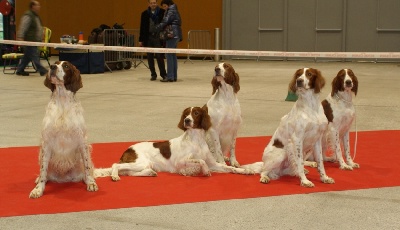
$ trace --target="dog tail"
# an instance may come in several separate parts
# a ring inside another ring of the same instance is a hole
[[[254,163],[240,166],[240,168],[242,168],[254,171],[256,173],[261,173],[263,165],[263,162],[256,162]]]
[[[95,168],[94,172],[94,176],[95,178],[102,177],[106,177],[111,176],[112,168]]]

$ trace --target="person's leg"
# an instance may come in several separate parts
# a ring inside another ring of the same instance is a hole
[[[172,81],[173,81],[174,77],[174,67],[173,63],[174,63],[173,59],[173,55],[172,53],[168,53],[166,54],[167,64],[167,79],[165,80]],[[174,39],[168,39],[166,42],[166,48],[174,48]]]
[[[41,76],[43,76],[49,71],[41,65],[40,58],[40,54],[38,48],[39,47],[31,47],[33,48],[31,52],[32,52],[32,61],[35,66],[37,71],[39,72]]]
[[[155,80],[157,78],[157,74],[155,70],[154,59],[154,53],[147,53],[147,55],[148,65],[151,72],[151,80]]]
[[[163,54],[159,53],[154,54],[156,55],[157,62],[160,73],[160,76],[164,79],[167,75],[165,67],[165,64]]]
[[[154,53],[147,53],[147,56],[148,64],[151,74],[151,79],[149,80],[156,80],[157,76],[157,74],[155,70],[154,57]],[[154,43],[153,39],[149,38],[146,46],[149,47],[154,47]]]
[[[31,51],[32,53],[32,47],[28,46],[25,46],[24,49],[24,55],[22,59],[20,61],[17,67],[17,71],[16,69],[17,74],[22,74],[27,66],[31,60],[31,55],[32,57]]]
[[[172,80],[177,81],[177,71],[178,69],[177,56],[175,52],[173,55],[173,62],[174,70],[173,68],[174,74],[174,79]],[[174,47],[172,48],[177,48],[177,47],[179,40],[180,39],[175,38],[171,40],[174,40],[175,44],[174,42]]]

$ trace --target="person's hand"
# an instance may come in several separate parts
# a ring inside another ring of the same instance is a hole
[[[139,42],[139,47],[143,47],[143,43],[141,42]]]

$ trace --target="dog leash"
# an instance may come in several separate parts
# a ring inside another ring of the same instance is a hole
[[[354,154],[352,160],[354,161],[356,156],[357,148],[358,134],[357,127],[357,123],[356,119],[357,115],[356,110],[356,106],[351,102],[353,101],[348,101],[342,98],[337,94],[335,94],[335,97],[339,100],[341,100],[346,103],[353,105],[355,114],[354,118],[355,132],[355,137],[354,148],[354,152],[353,150]]]

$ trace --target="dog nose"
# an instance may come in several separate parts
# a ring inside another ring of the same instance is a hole
[[[346,80],[345,82],[346,86],[351,86],[352,85],[352,81],[350,80]]]
[[[216,75],[220,75],[221,69],[218,67],[215,68],[215,73]]]
[[[297,87],[303,87],[304,81],[304,80],[299,78],[299,79],[296,80],[296,83]]]
[[[50,66],[51,71],[52,70],[54,70],[58,67],[57,66],[53,64],[53,65]]]
[[[189,118],[185,118],[184,120],[185,124],[190,124],[191,120]]]

